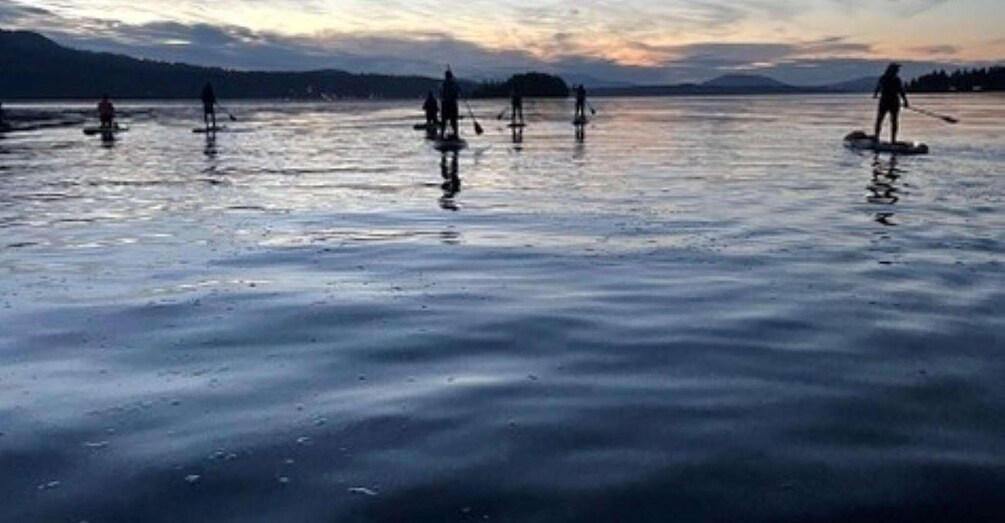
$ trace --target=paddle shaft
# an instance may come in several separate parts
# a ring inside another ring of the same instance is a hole
[[[476,135],[482,135],[484,131],[479,123],[472,110],[470,105],[466,99],[464,99],[464,102],[469,114],[473,120],[473,124]]]
[[[934,118],[940,119],[946,122],[951,124],[955,124],[959,122],[959,120],[955,118],[949,116],[943,115],[922,109],[914,107],[915,106],[909,106],[908,109],[921,114]]]
[[[216,106],[221,110],[228,116],[231,121],[237,121],[237,118],[232,114],[224,107],[221,104],[217,103]]]

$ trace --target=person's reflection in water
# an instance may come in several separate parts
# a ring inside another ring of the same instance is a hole
[[[511,130],[511,139],[514,146],[514,151],[520,151],[524,148],[522,147],[523,139],[523,128],[514,126]]]
[[[442,209],[453,211],[458,211],[459,207],[453,199],[461,190],[461,181],[459,177],[459,165],[458,160],[459,152],[444,152],[441,157],[441,174],[444,181],[441,185],[443,194],[439,201]]]
[[[887,161],[878,154],[873,157],[871,183],[867,188],[870,194],[866,197],[869,203],[884,205],[893,205],[900,201],[900,190],[897,184],[902,172],[897,166],[898,160],[896,155],[891,156]],[[884,225],[896,225],[892,220],[894,213],[890,212],[881,212],[876,214],[875,220]]]
[[[116,139],[115,134],[110,130],[102,131],[100,135],[101,146],[107,149],[113,149],[116,143]]]
[[[585,142],[586,136],[585,129],[585,125],[575,125],[576,132],[575,136],[576,138],[576,142],[581,144]]]
[[[216,138],[216,134],[213,132],[209,132],[205,134],[206,138],[204,151],[203,151],[206,157],[210,159],[215,159],[218,153]]]

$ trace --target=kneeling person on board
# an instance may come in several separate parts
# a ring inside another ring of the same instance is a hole
[[[114,126],[115,110],[114,105],[109,101],[109,97],[106,93],[102,98],[97,107],[98,114],[100,122],[100,127],[103,129],[110,129]]]
[[[217,100],[212,84],[208,81],[204,87],[201,94],[201,98],[203,106],[204,116],[204,121],[207,127],[216,129],[217,125],[215,113],[215,108]]]
[[[460,89],[451,70],[449,68],[445,74],[445,78],[442,86],[441,95],[441,112],[440,133],[441,139],[459,139],[458,124],[459,113],[458,102],[460,94]],[[448,124],[452,127],[452,135],[446,135],[446,128]]]
[[[423,108],[425,115],[427,127],[432,128],[436,127],[438,124],[439,105],[434,94],[430,91],[427,95]]]
[[[910,107],[903,84],[898,75],[901,65],[896,63],[891,63],[879,80],[875,89],[873,98],[880,98],[875,126],[874,139],[879,142],[883,123],[885,116],[889,112],[891,124],[891,143],[896,143],[899,129],[899,115],[902,99],[904,107]]]

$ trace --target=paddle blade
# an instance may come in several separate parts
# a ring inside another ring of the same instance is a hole
[[[942,119],[946,122],[950,124],[955,124],[959,123],[959,120],[955,118],[947,116],[942,117]]]
[[[476,121],[474,123],[474,129],[476,133],[476,135],[481,135],[485,132],[484,131],[481,125]]]
[[[236,122],[237,120],[237,119],[234,115],[230,114],[228,114],[229,117],[231,121]]]

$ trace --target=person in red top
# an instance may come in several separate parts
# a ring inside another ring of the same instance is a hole
[[[111,128],[114,126],[115,110],[114,106],[110,101],[107,94],[102,97],[102,99],[98,105],[98,113],[102,128]]]

